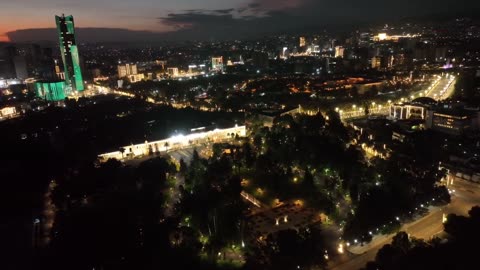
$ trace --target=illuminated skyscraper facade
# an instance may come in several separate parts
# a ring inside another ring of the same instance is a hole
[[[34,85],[37,97],[50,101],[60,101],[65,99],[66,97],[66,85],[64,81],[39,81],[34,83]]]
[[[299,40],[299,46],[301,47],[305,47],[306,45],[306,38],[304,37],[300,37]]]
[[[82,75],[81,71],[79,55],[78,48],[76,43],[75,34],[74,21],[73,16],[55,16],[61,54],[64,66],[64,72],[65,80],[67,88],[66,90],[68,95],[69,90],[74,91],[82,91],[85,89]]]

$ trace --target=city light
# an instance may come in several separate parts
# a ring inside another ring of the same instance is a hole
[[[404,3],[388,3],[388,8],[371,5],[361,15],[372,20],[370,26],[352,25],[351,31],[322,30],[320,17],[323,6],[302,1],[257,6],[244,4],[244,13],[227,1],[218,7],[208,1],[197,1],[191,13],[173,0],[157,8],[163,16],[156,28],[141,22],[152,14],[134,14],[145,8],[141,1],[125,0],[132,5],[111,6],[95,5],[96,13],[104,15],[99,26],[85,12],[87,5],[71,9],[84,27],[81,41],[77,38],[72,15],[42,18],[38,27],[57,29],[53,45],[41,41],[19,42],[17,35],[0,36],[0,115],[4,144],[19,152],[13,157],[8,150],[0,169],[9,172],[4,192],[22,201],[39,197],[38,210],[33,217],[23,204],[12,204],[14,216],[26,214],[10,228],[31,228],[22,250],[38,249],[47,258],[61,258],[62,252],[50,247],[57,242],[83,265],[97,268],[114,263],[120,270],[135,265],[139,270],[151,267],[152,258],[160,263],[172,261],[171,254],[180,254],[183,260],[176,263],[195,269],[204,265],[242,269],[253,265],[313,269],[320,268],[359,269],[405,262],[414,266],[426,264],[422,253],[411,255],[412,245],[403,248],[404,233],[411,239],[423,239],[433,255],[457,238],[467,240],[453,256],[441,258],[444,265],[468,265],[455,255],[464,254],[474,242],[476,205],[480,205],[479,145],[480,109],[475,103],[480,85],[480,49],[473,46],[480,35],[475,22],[450,10],[453,20],[408,22],[384,16]],[[159,252],[148,242],[150,224],[160,225],[171,253]],[[88,235],[109,235],[113,221],[132,232],[114,234],[118,241],[72,237],[83,233],[86,221],[96,226],[88,226]],[[355,8],[329,9],[333,18],[343,18],[345,25],[353,23]],[[422,6],[412,1],[394,17],[409,17]],[[202,28],[190,19],[198,16],[234,19],[209,22]],[[128,6],[136,17],[115,21],[120,10]],[[29,5],[7,12],[18,16],[35,13]],[[21,35],[47,38],[35,26]],[[22,20],[12,20],[6,34],[21,28]],[[381,256],[387,244],[402,252]],[[112,211],[112,206],[128,205],[131,213]],[[84,212],[95,218],[78,223],[78,214]],[[106,256],[123,242],[121,255]],[[41,185],[54,172],[62,178]],[[107,250],[82,249],[84,242]],[[305,29],[300,33],[289,33],[290,28]],[[58,264],[72,264],[67,260],[53,261]],[[136,250],[145,251],[137,261]],[[187,248],[196,241],[198,248]],[[439,5],[431,5],[434,14]]]

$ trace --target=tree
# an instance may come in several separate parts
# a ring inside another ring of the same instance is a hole
[[[408,234],[406,232],[402,231],[400,232],[399,232],[393,237],[392,242],[392,247],[393,247],[400,250],[405,253],[409,250],[411,245]]]
[[[368,264],[366,269],[380,269],[389,270],[412,269],[469,269],[477,263],[476,255],[477,257],[476,249],[472,248],[478,244],[480,237],[478,230],[480,223],[478,216],[480,209],[471,209],[469,217],[461,217],[450,214],[445,224],[445,230],[450,234],[447,241],[442,241],[436,237],[430,241],[426,242],[422,240],[414,239],[408,240],[406,233],[401,232],[394,237],[392,244],[385,245],[377,254],[375,261]]]
[[[305,171],[303,182],[302,184],[305,189],[306,190],[310,192],[314,190],[315,188],[315,186],[313,176],[309,170],[307,168]]]
[[[353,98],[357,98],[359,96],[359,92],[358,87],[354,86],[350,89],[349,93],[350,91],[350,96]]]
[[[222,154],[224,149],[224,145],[219,143],[214,143],[212,146],[213,158],[219,158]]]
[[[179,172],[184,175],[185,175],[188,169],[188,167],[183,158],[181,158],[179,162],[180,164]]]
[[[168,142],[165,142],[164,147],[165,147],[165,151],[168,151],[168,147],[170,146]]]
[[[320,230],[315,227],[311,227],[307,229],[302,229],[298,232],[294,230],[284,230],[277,233],[275,237],[269,236],[267,240],[272,265],[272,269],[298,269],[297,266],[307,269],[325,266],[325,261],[324,256],[326,248],[324,241],[321,235]]]

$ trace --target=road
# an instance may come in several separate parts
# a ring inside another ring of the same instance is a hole
[[[424,96],[432,98],[439,101],[449,98],[453,94],[456,80],[455,76],[451,75],[446,75],[442,76],[436,75],[436,78],[428,88],[424,90],[419,92],[416,96],[405,97],[397,100],[381,103],[372,102],[369,108],[369,113],[372,115],[388,115],[390,110],[390,104],[398,102],[403,102],[415,99],[417,97]],[[340,113],[341,118],[345,120],[363,117],[365,116],[365,112],[364,108],[354,105],[350,108],[336,108],[336,111]]]
[[[426,96],[434,99],[438,101],[440,101],[446,99],[452,95],[454,91],[455,85],[455,80],[456,82],[455,76],[451,75],[447,75],[440,77],[429,89],[426,95]]]
[[[456,191],[452,195],[452,199],[451,203],[443,207],[439,207],[433,208],[429,214],[422,218],[402,226],[401,230],[407,232],[411,236],[424,239],[429,239],[437,235],[443,231],[443,216],[451,213],[459,215],[468,215],[468,211],[475,205],[480,205],[480,185],[462,180],[457,180],[454,184],[449,186],[449,189]],[[388,236],[376,236],[369,244],[362,247],[353,247],[349,250],[356,252],[342,255],[335,261],[330,262],[329,267],[330,270],[355,270],[364,267],[368,261],[374,260],[378,250],[386,244],[391,243],[392,235]]]

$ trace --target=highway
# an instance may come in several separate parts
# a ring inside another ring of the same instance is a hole
[[[444,76],[436,75],[435,79],[430,86],[426,89],[417,93],[417,94],[409,97],[405,97],[398,100],[390,101],[382,103],[372,101],[371,105],[369,107],[369,114],[374,115],[388,115],[390,110],[390,105],[394,103],[411,101],[416,98],[424,96],[432,98],[439,101],[449,98],[453,94],[456,80],[455,76],[449,74]],[[340,115],[343,120],[345,120],[363,117],[365,116],[365,108],[354,105],[350,108],[336,108],[336,110]]]
[[[406,232],[411,236],[427,240],[440,234],[443,230],[443,217],[451,213],[459,215],[468,215],[468,211],[475,205],[480,205],[480,185],[462,180],[457,180],[448,188],[453,191],[451,203],[445,206],[432,208],[429,214],[420,219],[406,224],[402,226],[401,230]],[[388,236],[375,236],[373,240],[368,245],[351,247],[349,250],[350,253],[341,255],[337,260],[330,262],[328,270],[355,270],[364,267],[368,261],[373,261],[378,250],[386,244],[391,243],[392,235]]]

